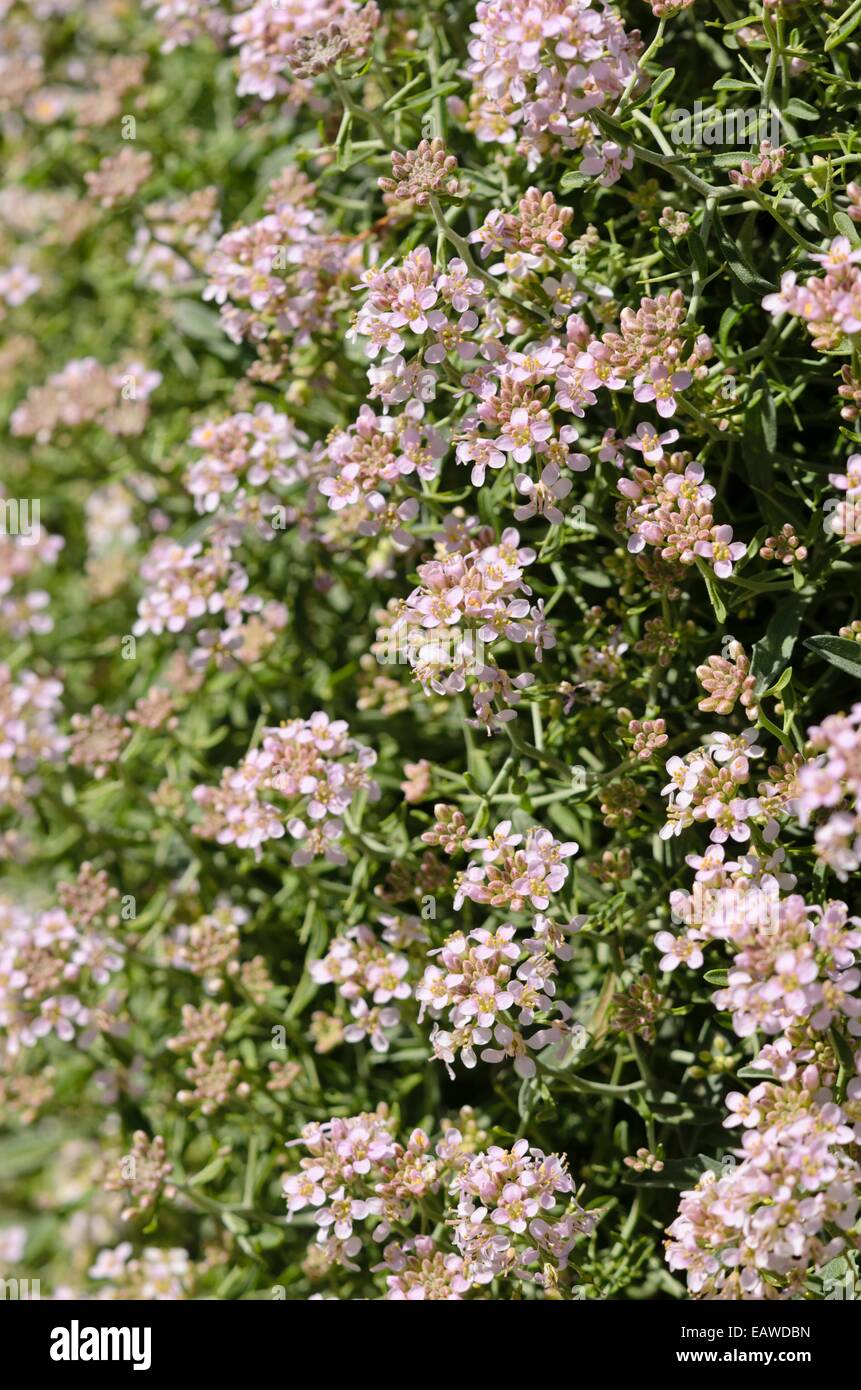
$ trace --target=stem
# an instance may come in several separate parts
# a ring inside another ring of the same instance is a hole
[[[356,103],[348,92],[344,80],[333,70],[330,74],[332,83],[345,110],[355,119],[360,119],[373,128],[387,148],[391,148],[392,140],[390,134],[376,112],[364,108]]]
[[[627,104],[628,100],[644,71],[646,63],[655,55],[662,45],[667,20],[661,19],[653,39],[641,56],[619,99],[613,115],[617,119]]]

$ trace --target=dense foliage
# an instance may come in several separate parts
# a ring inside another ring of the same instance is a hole
[[[861,919],[853,915],[861,849],[861,435],[861,137],[856,133],[861,5],[812,0],[436,0],[358,5],[351,0],[0,0],[0,409],[4,420],[0,544],[0,1182],[0,1272],[61,1298],[823,1299],[855,1291],[861,1188]]]

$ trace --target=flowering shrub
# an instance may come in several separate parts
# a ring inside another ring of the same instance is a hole
[[[12,1175],[0,1230],[0,1278],[36,1278],[54,1299],[824,1299],[859,1279],[861,1172],[861,433],[861,157],[853,131],[859,14],[818,0],[439,0],[398,6],[353,0],[0,0],[0,406],[6,433],[0,515],[0,1171]]]

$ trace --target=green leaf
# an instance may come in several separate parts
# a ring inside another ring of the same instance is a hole
[[[722,599],[712,570],[703,565],[701,569],[717,622],[722,625],[726,621],[727,611]]]
[[[230,1156],[218,1154],[213,1160],[197,1173],[188,1179],[187,1185],[191,1187],[206,1184],[221,1174],[228,1163]]]
[[[397,109],[403,111],[414,109],[421,109],[429,105],[433,99],[450,95],[461,90],[461,83],[456,81],[443,83],[406,100],[400,104]]]
[[[656,79],[649,90],[647,95],[654,102],[671,84],[675,78],[675,68],[670,68],[664,70]]]
[[[856,224],[844,211],[836,211],[833,218],[834,226],[838,233],[847,237],[854,246],[861,246],[861,237]]]
[[[400,109],[407,95],[426,80],[425,72],[421,72],[408,82],[396,93],[385,101],[380,109],[384,113]]]
[[[227,338],[217,312],[196,301],[190,300],[179,300],[174,303],[171,311],[174,326],[182,337],[191,339],[201,342],[209,352],[225,361],[230,361],[238,355],[239,348]]]
[[[689,271],[689,264],[681,253],[682,242],[675,243],[664,228],[659,228],[657,237],[658,245],[666,261],[675,269]]]
[[[691,231],[687,237],[687,241],[690,248],[693,260],[698,272],[701,276],[705,276],[708,271],[708,260],[705,246],[701,237],[697,231]]]
[[[744,409],[742,450],[750,481],[759,490],[762,497],[760,508],[764,515],[773,515],[774,454],[777,443],[776,407],[767,379],[762,371],[757,371]]]
[[[821,114],[816,108],[796,97],[792,97],[783,109],[792,120],[811,121],[818,120]]]
[[[826,53],[830,52],[848,39],[861,22],[861,3],[857,0],[853,0],[852,4],[830,25],[824,47]]]
[[[852,640],[836,636],[824,635],[806,639],[804,645],[825,659],[829,664],[861,680],[861,646]]]
[[[782,603],[769,622],[765,635],[753,645],[751,660],[751,673],[755,679],[754,693],[759,696],[775,683],[789,662],[795,645],[802,614],[808,602],[795,593]]]
[[[599,108],[593,108],[590,112],[590,118],[596,122],[603,133],[613,140],[623,145],[631,144],[631,132],[620,123]]]
[[[173,307],[173,320],[180,332],[189,337],[203,341],[215,340],[224,343],[225,334],[217,312],[194,300],[178,300]]]
[[[754,83],[729,76],[718,79],[713,85],[712,90],[716,91],[721,90],[742,91],[747,90],[759,90]]]
[[[850,1044],[838,1028],[833,1027],[828,1030],[828,1036],[845,1074],[850,1077],[855,1077],[854,1051]]]
[[[561,191],[570,191],[570,190],[583,187],[588,181],[585,175],[576,170],[571,170],[562,175],[559,184]]]
[[[762,296],[775,290],[774,284],[763,277],[742,253],[737,240],[727,229],[719,214],[715,220],[715,230],[718,242],[731,275],[740,287],[750,294]]]

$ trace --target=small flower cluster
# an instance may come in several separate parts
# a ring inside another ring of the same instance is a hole
[[[204,35],[218,42],[225,38],[228,30],[229,19],[220,6],[220,0],[144,0],[144,8],[154,10],[154,20],[164,34],[160,52],[167,54],[193,43]]]
[[[495,1281],[510,1278],[542,1283],[547,1274],[534,1268],[542,1258],[551,1260],[557,1270],[564,1271],[577,1238],[593,1231],[598,1216],[583,1210],[574,1196],[574,1184],[563,1159],[519,1141],[509,1150],[495,1145],[478,1152],[487,1137],[468,1108],[460,1112],[458,1128],[444,1124],[442,1136],[435,1145],[423,1129],[415,1129],[404,1146],[395,1139],[394,1120],[384,1105],[375,1112],[306,1125],[299,1141],[307,1150],[297,1173],[285,1177],[283,1185],[290,1215],[312,1207],[319,1232],[305,1263],[310,1275],[317,1278],[338,1266],[357,1273],[356,1259],[365,1244],[356,1224],[373,1219],[372,1240],[382,1243],[396,1227],[401,1231],[413,1221],[419,1207],[438,1209],[452,1229],[453,1246],[444,1236],[401,1235],[385,1244],[382,1261],[372,1266],[372,1272],[384,1275],[388,1301],[459,1300]]]
[[[226,979],[239,975],[240,928],[248,921],[249,913],[245,908],[222,902],[211,912],[203,914],[190,923],[180,923],[159,943],[161,957],[175,969],[186,970],[201,979],[205,992],[212,995],[222,991]],[[211,1043],[221,1034],[218,1030],[211,1032],[208,1027],[199,1038],[192,1028],[195,1041]],[[213,1020],[205,1004],[203,1022],[208,1025]],[[175,1038],[170,1045],[180,1050],[180,1045]]]
[[[218,190],[212,186],[200,190],[183,199],[157,201],[146,206],[142,223],[138,228],[133,245],[128,254],[128,263],[137,268],[137,280],[155,293],[164,294],[174,285],[190,281],[203,270],[206,260],[213,250],[221,229],[220,217],[217,210]]]
[[[643,298],[637,309],[623,308],[619,317],[619,332],[614,330],[588,342],[585,351],[575,362],[580,374],[572,378],[573,384],[590,393],[602,387],[614,391],[631,381],[635,400],[640,403],[652,403],[662,420],[673,416],[677,410],[676,394],[707,375],[706,361],[713,355],[713,345],[707,334],[699,333],[690,342],[691,330],[686,321],[686,305],[683,293],[677,289],[669,294]]]
[[[307,84],[296,84],[291,80],[289,54],[296,40],[307,35],[312,36],[330,22],[335,21],[356,10],[352,0],[297,0],[286,5],[279,0],[258,0],[231,19],[231,43],[238,47],[239,78],[237,92],[239,96],[256,96],[267,102],[277,97],[284,98],[292,105],[300,105],[311,92]]]
[[[808,548],[802,544],[791,523],[785,523],[776,536],[768,536],[760,549],[759,555],[766,560],[774,560],[786,566],[793,565],[801,565],[808,556]]]
[[[766,870],[752,883],[750,855],[738,865],[719,863],[721,886],[713,885],[705,894],[676,891],[670,896],[675,915],[690,924],[682,938],[660,931],[654,940],[663,954],[661,969],[673,969],[682,962],[695,969],[703,964],[703,945],[716,940],[726,941],[735,952],[726,987],[715,994],[715,1006],[732,1013],[735,1034],[747,1038],[757,1031],[772,1035],[797,1028],[821,1033],[837,1018],[856,1019],[861,1012],[861,999],[853,997],[861,978],[854,961],[861,942],[861,919],[849,917],[846,903],[838,900],[810,907],[798,893],[781,899],[777,877]]]
[[[553,956],[570,960],[571,949],[565,943],[565,931],[539,916],[534,937],[520,941],[513,924],[451,934],[441,948],[428,954],[440,957],[441,965],[429,964],[414,994],[421,1003],[420,1021],[426,1008],[436,1019],[447,1009],[451,1032],[434,1025],[430,1038],[434,1058],[441,1060],[454,1080],[453,1063],[457,1055],[468,1069],[476,1066],[476,1049],[480,1049],[481,1061],[495,1065],[512,1058],[516,1074],[524,1079],[535,1075],[536,1065],[528,1051],[553,1046],[561,1054],[569,1040],[571,1011],[567,1004],[555,1002],[557,965]],[[526,1039],[521,1029],[539,1022],[539,1028]]]
[[[18,905],[6,901],[0,907],[0,1037],[4,1053],[13,1058],[52,1034],[62,1041],[84,1047],[101,1031],[113,1031],[118,1025],[116,996],[105,997],[105,988],[123,965],[123,948],[113,933],[119,918],[107,912],[79,913],[56,906],[34,914]]]
[[[398,501],[398,486],[402,479],[414,474],[423,481],[430,481],[437,476],[445,444],[439,432],[423,423],[420,411],[406,411],[395,417],[387,414],[377,417],[369,405],[363,405],[354,424],[333,434],[326,445],[325,475],[319,483],[319,491],[327,499],[329,510],[343,515],[339,518],[342,530],[366,536],[390,535],[393,546],[403,551],[414,543],[406,525],[417,517],[420,505],[414,496]]]
[[[98,781],[104,778],[113,764],[117,763],[131,735],[131,731],[125,724],[121,716],[107,711],[100,705],[96,704],[86,713],[74,713],[70,722],[71,731],[68,744],[70,766],[83,767]]]
[[[0,515],[9,516],[10,508],[18,508],[18,528],[10,528],[8,522],[0,530],[0,632],[18,641],[29,633],[44,634],[53,630],[54,622],[49,610],[50,597],[46,590],[33,586],[32,575],[40,568],[54,566],[64,545],[64,538],[48,533],[37,516],[30,514],[21,527],[21,503],[7,498],[0,488]]]
[[[290,170],[272,182],[265,204],[265,215],[254,223],[232,229],[220,238],[206,265],[209,282],[202,297],[219,304],[222,326],[233,342],[251,341],[265,356],[255,374],[276,381],[287,367],[290,348],[313,340],[336,329],[336,308],[345,307],[347,291],[361,269],[361,248],[330,232],[324,214],[313,205],[314,186],[302,175]],[[290,16],[287,8],[275,8],[272,15]],[[247,19],[264,6],[257,6],[236,21]],[[320,19],[309,10],[315,26]]]
[[[730,525],[716,522],[713,513],[714,486],[704,482],[704,470],[701,464],[690,461],[690,455],[685,453],[664,454],[664,446],[678,439],[677,431],[670,430],[661,435],[642,423],[628,443],[642,452],[643,464],[634,468],[631,477],[619,479],[618,487],[628,504],[619,508],[620,526],[630,533],[627,546],[629,553],[640,554],[647,545],[656,549],[662,560],[676,566],[691,566],[703,560],[708,562],[719,579],[732,575],[734,565],[746,552],[745,544],[733,540],[733,529]]]
[[[219,510],[227,497],[231,498],[230,515],[243,515],[243,503],[247,502],[244,487],[258,488],[273,485],[288,487],[302,477],[307,438],[287,415],[276,411],[267,403],[261,403],[251,412],[240,412],[217,422],[207,421],[195,428],[190,439],[191,446],[201,451],[201,457],[191,464],[185,476],[185,486],[194,499],[196,511],[206,514]],[[276,507],[277,497],[258,497],[257,504],[261,512]],[[273,535],[271,526],[261,528],[261,535]]]
[[[731,170],[729,176],[730,182],[736,186],[747,190],[759,188],[765,182],[773,178],[782,171],[787,152],[784,147],[774,148],[769,140],[763,140],[760,145],[758,155],[754,160],[743,159],[739,170]]]
[[[125,1241],[115,1248],[101,1250],[89,1272],[89,1277],[102,1283],[98,1298],[113,1301],[170,1301],[185,1300],[191,1296],[195,1271],[187,1251],[182,1248],[165,1249],[153,1246],[144,1247],[139,1257],[134,1255],[131,1242]]]
[[[204,816],[196,831],[202,837],[255,850],[257,858],[263,842],[283,837],[286,831],[301,844],[292,855],[293,864],[303,865],[322,855],[331,863],[343,864],[347,861],[341,844],[345,816],[360,792],[372,801],[379,797],[379,788],[368,773],[376,761],[376,752],[351,738],[345,721],[331,719],[319,710],[306,720],[294,719],[278,727],[264,729],[260,746],[250,751],[238,767],[225,769],[219,787],[196,786],[193,795]]]
[[[651,5],[652,14],[659,19],[673,18],[693,5],[694,0],[642,0],[642,2]]]
[[[120,1192],[130,1199],[130,1204],[122,1211],[122,1219],[127,1220],[151,1213],[158,1199],[162,1194],[169,1202],[175,1195],[176,1190],[168,1181],[174,1167],[166,1158],[165,1138],[157,1134],[151,1138],[143,1131],[135,1131],[131,1151],[122,1156],[106,1175],[104,1185],[106,1190]]]
[[[788,313],[802,319],[815,347],[827,352],[837,348],[845,337],[861,332],[861,272],[857,269],[861,256],[861,248],[854,248],[847,237],[839,236],[833,239],[827,252],[809,255],[826,273],[820,277],[812,276],[801,285],[796,272],[788,271],[782,274],[779,291],[765,297],[762,302],[764,308],[776,317]]]
[[[764,751],[756,742],[756,730],[749,729],[740,734],[714,733],[707,742],[682,758],[674,755],[666,764],[669,780],[661,793],[668,797],[667,820],[659,832],[662,838],[674,836],[696,822],[712,822],[710,837],[713,844],[722,844],[729,839],[741,844],[751,840],[751,824],[762,826],[765,842],[772,843],[778,832],[778,816],[792,813],[798,789],[797,777],[803,758],[799,755],[789,760],[784,753],[777,764],[769,768],[769,778],[758,784],[756,797],[744,795],[744,790],[751,777],[750,761],[761,757]]]
[[[473,699],[474,724],[490,733],[513,719],[522,694],[536,679],[527,671],[513,678],[500,666],[487,659],[487,648],[501,640],[534,646],[536,659],[540,661],[544,650],[555,646],[555,637],[544,616],[541,603],[530,603],[531,592],[523,578],[524,568],[534,560],[535,550],[521,546],[517,530],[505,528],[498,543],[492,543],[488,530],[451,518],[440,544],[442,557],[419,564],[417,572],[421,582],[406,598],[385,636],[403,647],[415,677],[427,695],[454,695],[468,689]]]
[[[755,719],[757,714],[754,691],[755,679],[750,673],[750,661],[741,643],[733,639],[726,643],[723,654],[709,656],[705,662],[696,668],[696,676],[706,693],[697,706],[701,711],[727,715],[731,713],[739,699],[748,718]]]
[[[352,1020],[344,1030],[344,1041],[357,1044],[367,1038],[376,1052],[385,1053],[389,1047],[387,1032],[397,1028],[401,1018],[398,1002],[411,998],[412,990],[408,981],[409,961],[403,954],[385,948],[371,928],[358,924],[334,939],[326,955],[311,965],[310,976],[318,984],[335,984],[341,996],[348,1001]]]
[[[239,47],[239,71],[238,96],[255,95],[268,102],[277,97],[286,99],[287,106],[294,109],[313,98],[312,83],[292,80],[291,73],[302,79],[314,78],[344,58],[359,59],[366,55],[380,18],[378,7],[372,0],[361,8],[351,0],[292,0],[288,5],[282,0],[258,0],[231,21],[231,42]]]
[[[400,265],[375,267],[365,272],[357,288],[368,292],[349,335],[367,339],[364,352],[373,360],[383,348],[389,356],[383,359],[383,370],[370,376],[372,385],[386,405],[399,403],[418,393],[419,399],[430,399],[436,373],[430,370],[418,380],[415,367],[410,374],[401,355],[408,333],[419,339],[432,335],[423,359],[431,367],[444,362],[449,351],[468,361],[476,355],[478,345],[468,337],[478,329],[479,320],[475,310],[485,306],[483,281],[469,274],[466,264],[458,258],[451,261],[445,272],[437,272],[428,247],[421,246],[408,254]]]
[[[861,545],[861,454],[852,454],[848,460],[845,473],[829,474],[829,483],[845,496],[835,501],[830,499],[826,506],[829,512],[826,528],[830,533],[839,536],[843,543],[849,546]]]
[[[140,566],[140,575],[147,587],[138,604],[138,616],[132,628],[134,636],[182,633],[200,618],[220,615],[228,631],[227,638],[233,634],[233,647],[238,646],[244,616],[262,611],[264,601],[248,592],[248,573],[232,554],[236,539],[223,531],[206,546],[201,540],[184,545],[162,536],[156,541]],[[212,642],[201,632],[200,637],[204,644],[204,665],[208,658],[206,647]]]
[[[153,166],[152,157],[147,151],[138,151],[125,147],[118,154],[104,157],[97,170],[84,174],[89,194],[103,209],[112,209],[118,203],[130,200],[151,177]]]
[[[619,17],[606,0],[573,0],[479,0],[471,29],[469,77],[473,85],[468,124],[480,141],[511,144],[533,170],[543,158],[571,149],[582,150],[581,172],[599,177],[605,186],[613,184],[633,162],[632,153],[602,140],[599,129],[589,118],[589,110],[615,103],[624,90],[638,79],[637,58],[641,47],[638,30],[627,34]]]
[[[635,719],[629,709],[621,708],[617,712],[621,727],[620,732],[622,739],[631,744],[631,751],[638,760],[643,762],[650,761],[658,750],[667,744],[666,722],[662,719],[649,719],[641,720]]]
[[[311,1206],[318,1229],[317,1242],[323,1248],[315,1254],[324,1268],[339,1265],[356,1268],[352,1261],[362,1248],[363,1241],[355,1231],[355,1223],[374,1217],[373,1240],[383,1241],[395,1225],[402,1226],[412,1219],[416,1203],[440,1191],[442,1184],[464,1159],[462,1134],[454,1128],[448,1129],[434,1150],[423,1130],[414,1130],[405,1147],[395,1139],[394,1120],[386,1106],[379,1106],[376,1112],[305,1125],[300,1142],[309,1152],[300,1162],[300,1171],[284,1179],[283,1188],[290,1216]]]
[[[530,907],[542,912],[548,907],[552,896],[563,887],[569,872],[564,860],[576,854],[579,847],[575,841],[559,842],[549,830],[534,826],[523,835],[512,832],[511,822],[506,820],[499,823],[488,837],[466,839],[464,848],[481,850],[481,862],[471,864],[456,880],[455,911],[468,898],[472,901],[517,912],[528,911]]]
[[[29,670],[20,670],[14,675],[5,663],[0,665],[0,725],[2,729],[0,740],[0,807],[9,808],[21,815],[41,789],[41,782],[36,773],[40,763],[61,763],[69,741],[60,731],[57,722],[61,709],[62,683],[55,679],[41,677]]]
[[[742,1144],[719,1173],[710,1168],[694,1188],[682,1194],[678,1216],[668,1230],[667,1257],[671,1269],[685,1271],[689,1291],[695,1299],[790,1299],[802,1293],[809,1278],[847,1247],[861,1245],[853,1231],[858,1215],[861,1169],[852,1153],[860,1128],[834,1100],[816,1066],[810,1065],[795,1079],[782,1085],[764,1081],[744,1097],[735,1092],[727,1098],[732,1111],[726,1125],[744,1124]],[[861,1083],[857,1078],[850,1083],[854,1114]]]
[[[333,69],[342,61],[359,62],[367,56],[376,29],[380,21],[380,11],[374,0],[370,0],[358,11],[348,10],[343,16],[330,22],[314,32],[300,35],[292,41],[287,51],[287,61],[294,74],[301,78],[313,78]]]
[[[13,411],[10,422],[13,435],[34,438],[41,444],[48,443],[58,431],[94,423],[118,437],[139,435],[143,430],[149,417],[149,396],[162,380],[161,373],[148,370],[137,361],[106,367],[89,357],[68,362],[61,371],[49,377],[46,385],[31,388],[23,402]]]
[[[5,316],[2,305],[17,309],[41,288],[42,282],[39,276],[30,271],[23,262],[18,262],[4,270],[0,270],[0,322]]]
[[[584,1210],[574,1196],[574,1183],[564,1159],[534,1147],[524,1137],[508,1149],[496,1145],[470,1159],[455,1178],[454,1187],[458,1199],[453,1238],[476,1283],[484,1285],[499,1277],[518,1277],[541,1283],[547,1276],[533,1269],[545,1257],[560,1271],[565,1268],[578,1237],[593,1232],[598,1214]]]
[[[447,152],[444,142],[439,138],[421,141],[417,148],[402,155],[398,151],[392,152],[392,178],[379,178],[379,187],[387,195],[386,200],[390,205],[408,201],[419,207],[426,206],[432,196],[459,197],[463,191],[456,175],[457,158]]]
[[[815,846],[818,857],[831,868],[841,881],[846,881],[861,865],[861,704],[855,704],[848,715],[835,714],[808,730],[808,738],[813,754],[798,771],[798,814],[802,825],[807,825],[814,814],[822,810],[828,813],[827,818],[815,827]]]
[[[541,192],[537,186],[530,186],[518,203],[515,211],[492,210],[478,229],[470,234],[469,241],[478,245],[480,257],[484,260],[494,255],[501,255],[501,261],[490,268],[490,273],[497,276],[506,273],[515,280],[527,277],[532,271],[550,268],[552,256],[564,252],[568,244],[569,226],[573,218],[573,209],[558,204],[552,191]],[[558,286],[556,296],[551,295],[558,313],[576,308],[586,296],[565,293],[575,289],[569,278],[554,283]]]

